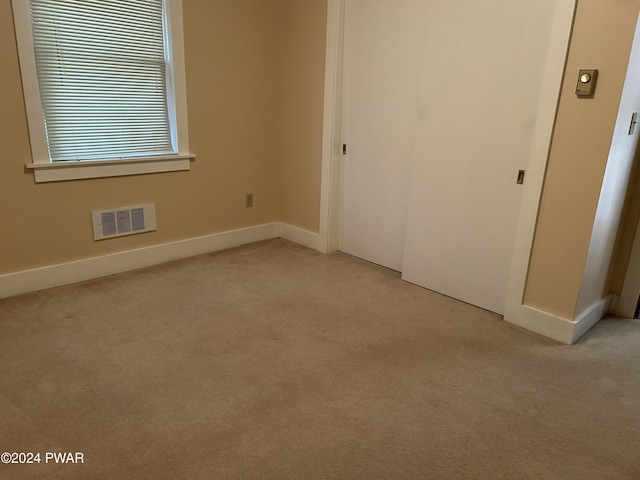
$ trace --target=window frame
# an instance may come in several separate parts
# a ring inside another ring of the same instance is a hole
[[[153,157],[140,157],[112,160],[95,160],[54,162],[50,161],[46,137],[46,133],[37,74],[29,4],[29,0],[12,0],[12,4],[26,112],[31,146],[32,162],[25,165],[27,169],[33,171],[36,182],[46,182],[130,175],[190,170],[190,161],[196,157],[189,150],[188,139],[187,106],[182,8],[182,0],[163,0],[167,23],[165,43],[167,47],[167,105],[170,113],[171,131],[177,154]]]

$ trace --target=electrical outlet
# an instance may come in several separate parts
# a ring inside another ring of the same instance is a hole
[[[245,206],[248,208],[253,207],[253,194],[251,193],[245,195]]]

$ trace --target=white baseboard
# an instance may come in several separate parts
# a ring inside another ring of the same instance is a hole
[[[520,305],[520,308],[515,312],[509,312],[504,316],[505,321],[566,344],[573,344],[606,314],[611,299],[607,297],[598,301],[574,320],[568,320],[526,305]]]
[[[189,239],[55,265],[0,275],[0,298],[22,294],[97,278],[164,263],[170,261],[225,249],[259,241],[280,237],[318,251],[323,252],[322,242],[319,234],[279,222],[262,225]],[[612,297],[607,297],[600,300],[572,321],[523,305],[514,311],[507,311],[504,320],[534,332],[567,344],[574,343],[607,313]]]
[[[610,296],[601,299],[596,302],[574,320],[574,331],[572,341],[572,345],[580,338],[601,319],[607,314],[612,300]]]
[[[35,269],[0,275],[0,298],[12,296],[92,279],[150,266],[174,260],[230,248],[241,245],[278,237],[280,233],[280,223],[272,223],[262,225],[142,248],[62,264],[47,266]]]
[[[324,253],[324,249],[322,248],[320,235],[288,224],[280,223],[280,237],[293,242],[307,247]]]
[[[269,239],[280,237],[322,252],[320,235],[289,225],[275,222],[267,224],[157,245],[82,260],[0,275],[0,299],[17,295],[102,277],[202,254]]]
[[[573,336],[573,322],[568,320],[534,308],[526,305],[520,305],[515,313],[507,311],[503,319],[508,322],[544,336],[566,344],[571,344]]]

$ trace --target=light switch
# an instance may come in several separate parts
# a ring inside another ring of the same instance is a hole
[[[579,97],[591,97],[595,94],[595,89],[598,73],[598,69],[581,69],[579,72],[577,85],[576,90],[576,95]]]

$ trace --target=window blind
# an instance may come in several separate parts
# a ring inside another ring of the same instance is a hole
[[[30,0],[35,59],[50,158],[51,162],[94,160],[108,160],[174,154],[167,98],[167,75],[163,0]]]

